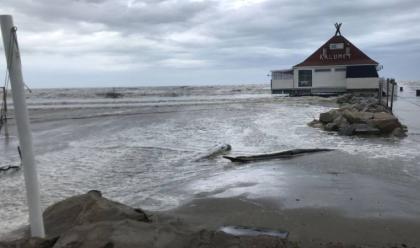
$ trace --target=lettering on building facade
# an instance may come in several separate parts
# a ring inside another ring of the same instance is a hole
[[[321,61],[326,60],[350,60],[351,58],[350,47],[345,47],[347,48],[343,49],[343,52],[328,53],[328,49],[323,47],[322,52],[320,55],[320,59]]]

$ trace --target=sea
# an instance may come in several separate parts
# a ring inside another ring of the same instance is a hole
[[[394,112],[408,128],[407,138],[383,137],[345,137],[310,127],[306,124],[329,109],[337,107],[334,98],[316,97],[292,97],[271,94],[268,85],[139,87],[48,89],[35,89],[27,93],[27,103],[30,115],[33,140],[41,192],[41,202],[43,209],[59,200],[94,189],[99,190],[108,198],[151,211],[166,211],[177,207],[193,199],[203,197],[230,197],[241,196],[249,199],[270,198],[278,201],[282,208],[307,207],[326,207],[337,208],[350,215],[367,216],[377,215],[378,210],[383,215],[393,217],[420,218],[420,194],[420,97],[415,97],[415,90],[420,88],[420,82],[400,82],[403,91],[399,92],[394,105]],[[11,232],[28,224],[28,215],[23,174],[22,169],[0,172],[0,239]],[[238,165],[219,156],[213,159],[199,159],[221,144],[230,144],[232,148],[231,155],[250,155],[299,148],[332,148],[337,150],[329,154],[310,155],[290,160],[278,160]],[[0,131],[0,167],[20,166],[17,135],[12,113],[8,124]],[[342,198],[351,195],[358,200],[356,205],[344,204]],[[117,98],[109,98],[109,93],[119,94]],[[307,200],[296,203],[296,197]],[[369,201],[373,197],[378,200],[374,203]],[[9,97],[8,106],[13,106]]]

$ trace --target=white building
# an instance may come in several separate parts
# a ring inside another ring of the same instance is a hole
[[[305,60],[292,68],[287,70],[275,70],[271,71],[271,87],[272,93],[287,93],[295,95],[328,94],[342,93],[349,91],[378,91],[379,81],[377,70],[379,64],[370,58],[343,36],[341,35],[340,30],[341,24],[336,24],[337,29],[335,35]]]

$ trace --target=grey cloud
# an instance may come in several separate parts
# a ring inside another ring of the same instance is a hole
[[[86,22],[101,23],[112,29],[117,29],[121,31],[137,32],[136,28],[142,28],[148,30],[154,30],[156,31],[160,29],[159,25],[166,24],[176,28],[177,25],[187,22],[198,13],[205,10],[211,6],[211,2],[170,1],[142,1],[143,4],[139,5],[140,1],[136,1],[130,8],[127,1],[91,1],[70,1],[58,0],[30,1],[26,0],[18,1],[13,1],[9,0],[9,5],[15,7],[16,11],[20,12],[28,16],[32,16],[42,20],[47,23],[55,23],[59,25],[64,22],[67,26],[73,23],[82,21]]]
[[[362,0],[344,1],[282,0],[250,1],[248,5],[236,8],[228,5],[237,1],[211,0],[207,1],[177,0],[45,0],[38,1],[26,0],[3,0],[0,10],[11,10],[20,29],[19,34],[24,45],[23,49],[33,61],[43,62],[43,56],[71,57],[77,60],[78,56],[109,65],[114,60],[122,69],[127,63],[127,72],[134,74],[137,64],[143,75],[156,73],[156,67],[177,68],[177,62],[198,72],[205,70],[215,71],[230,68],[236,71],[242,69],[245,74],[261,69],[261,75],[248,75],[253,79],[267,80],[263,76],[269,69],[276,69],[281,66],[295,64],[306,57],[334,34],[334,22],[343,22],[342,33],[379,62],[383,58],[386,63],[393,63],[385,54],[418,54],[420,50],[419,44],[420,36],[420,3],[416,0]],[[84,73],[100,73],[87,66],[79,69]],[[407,72],[420,77],[417,71]],[[141,75],[134,80],[141,81]],[[148,65],[148,69],[144,71],[144,65]],[[63,60],[63,67],[68,66]],[[384,66],[390,68],[393,64]]]

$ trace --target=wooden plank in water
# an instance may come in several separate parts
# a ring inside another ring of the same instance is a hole
[[[223,157],[232,161],[233,162],[248,162],[266,160],[284,158],[290,158],[299,155],[314,153],[321,152],[333,151],[335,149],[322,149],[317,148],[315,149],[296,149],[274,153],[262,154],[247,156],[239,156],[235,157],[227,156],[223,156]]]

